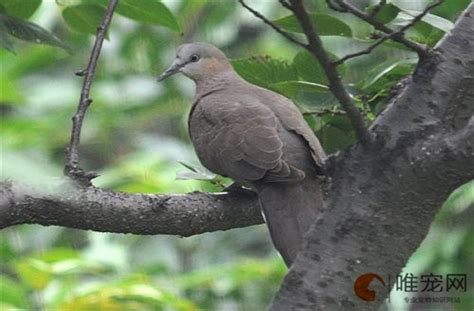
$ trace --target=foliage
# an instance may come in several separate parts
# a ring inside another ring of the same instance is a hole
[[[318,34],[322,36],[326,35],[345,36],[350,37],[352,36],[352,32],[350,27],[338,18],[333,17],[329,15],[313,13],[314,14],[310,14],[310,19],[314,26],[318,30]],[[297,19],[294,15],[290,15],[274,21],[274,24],[278,26],[287,31],[300,33],[304,33]]]
[[[162,192],[217,191],[230,181],[218,180],[200,167],[190,145],[186,130],[186,117],[193,84],[183,78],[174,78],[157,85],[154,78],[171,62],[176,44],[186,41],[210,41],[222,47],[232,58],[232,65],[246,80],[289,96],[304,112],[312,112],[305,117],[329,154],[350,146],[355,138],[348,120],[327,87],[327,81],[319,64],[306,52],[286,41],[233,3],[221,1],[195,1],[121,0],[104,46],[92,92],[93,101],[85,121],[80,149],[81,163],[87,169],[99,171],[101,176],[94,181],[95,185],[130,192]],[[143,237],[85,232],[70,229],[21,226],[2,231],[0,235],[0,305],[1,309],[112,310],[197,310],[264,309],[281,281],[286,269],[271,247],[266,229],[261,226],[182,239],[175,237]],[[83,68],[89,55],[91,38],[101,20],[107,0],[69,0],[46,1],[36,0],[0,0],[0,44],[8,50],[0,50],[0,106],[2,114],[2,177],[47,185],[48,178],[61,176],[64,148],[69,141],[70,119],[78,102],[81,82],[73,73]],[[416,54],[393,42],[386,42],[369,54],[352,60],[340,68],[341,75],[369,122],[383,109],[392,95],[392,89],[402,78],[411,73],[417,60]],[[444,226],[470,209],[474,187],[472,183],[453,195],[439,216],[425,244],[412,258],[417,270],[467,271],[472,259],[472,226],[467,222],[459,222],[450,227]],[[324,45],[335,59],[368,47],[373,41],[374,30],[352,16],[328,10],[324,1],[308,1],[314,22],[320,31]],[[470,1],[446,1],[406,34],[412,39],[433,46],[452,25],[458,14]],[[428,1],[388,1],[376,17],[391,27],[401,27],[425,7]],[[300,30],[292,17],[276,3],[262,2],[259,9],[282,27],[298,36]],[[373,6],[360,7],[370,11]],[[430,238],[443,235],[443,239]]]

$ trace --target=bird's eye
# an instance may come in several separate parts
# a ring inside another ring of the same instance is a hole
[[[200,59],[199,55],[195,54],[193,54],[190,58],[191,62],[196,62]]]

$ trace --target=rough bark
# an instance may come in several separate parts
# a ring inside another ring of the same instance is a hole
[[[378,287],[376,302],[367,302],[360,299],[353,292],[354,281],[358,276],[370,272],[385,276],[398,274],[424,238],[436,213],[453,190],[474,178],[474,64],[474,7],[472,4],[460,18],[452,32],[445,37],[437,48],[438,55],[420,62],[415,73],[405,82],[405,86],[373,124],[370,129],[376,138],[376,145],[370,150],[364,150],[357,146],[333,159],[330,174],[332,178],[323,215],[307,234],[306,243],[286,277],[271,306],[271,310],[376,310],[387,296],[389,290]],[[373,282],[373,289],[378,286]]]
[[[210,194],[197,192],[184,195],[176,194],[172,195],[134,194],[117,192],[95,188],[78,188],[66,183],[48,187],[53,190],[45,189],[35,189],[30,186],[26,187],[15,183],[5,182],[0,184],[0,229],[19,224],[39,224],[47,226],[52,225],[105,232],[128,233],[147,235],[158,234],[189,236],[208,232],[248,226],[263,223],[255,193],[248,191],[241,191],[229,193],[216,193]]]
[[[472,4],[462,15],[454,28],[440,43],[435,56],[421,61],[415,73],[404,82],[404,87],[369,129],[375,140],[374,146],[364,149],[358,145],[331,158],[328,164],[328,186],[326,193],[326,208],[320,219],[307,234],[305,245],[288,274],[271,307],[274,310],[375,310],[386,297],[388,290],[378,291],[376,302],[364,302],[355,296],[352,289],[355,278],[363,273],[374,272],[384,276],[397,275],[423,239],[436,213],[451,192],[474,177],[474,55],[473,51],[474,7]],[[262,222],[256,196],[250,192],[240,192],[225,194],[149,195],[120,193],[92,188],[80,189],[57,187],[55,191],[38,191],[12,183],[1,183],[0,228],[26,223],[62,226],[100,231],[146,234],[171,234],[184,236],[257,224]]]

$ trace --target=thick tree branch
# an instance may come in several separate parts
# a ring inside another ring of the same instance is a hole
[[[328,172],[332,179],[326,202],[326,208],[321,217],[307,234],[304,245],[273,302],[271,310],[377,310],[387,296],[388,289],[373,283],[370,287],[377,291],[376,302],[367,302],[360,299],[353,293],[353,285],[356,278],[364,273],[373,272],[387,278],[398,274],[424,238],[437,212],[450,193],[461,185],[474,179],[474,77],[474,55],[471,51],[474,40],[474,5],[471,4],[459,19],[454,28],[437,46],[438,56],[418,64],[416,71],[370,129],[375,135],[374,149],[364,150],[356,146],[329,161]]]
[[[300,23],[303,30],[308,40],[308,49],[318,61],[324,70],[329,82],[329,88],[340,103],[349,118],[358,138],[363,146],[368,146],[372,140],[371,136],[367,128],[363,117],[359,110],[358,110],[352,97],[345,88],[335,66],[323,46],[322,42],[307,13],[301,0],[291,0],[291,8]]]
[[[132,194],[116,192],[94,188],[79,188],[74,185],[64,183],[60,185],[48,186],[54,191],[47,191],[9,182],[2,182],[0,186],[0,229],[15,225],[33,223],[47,226],[54,225],[80,229],[108,232],[142,234],[163,234],[187,236],[209,232],[253,225],[263,223],[256,195],[250,191],[237,191],[229,193],[194,193],[183,195],[162,195]]]
[[[91,85],[96,71],[98,60],[104,39],[108,28],[112,19],[113,14],[119,0],[110,0],[104,17],[100,25],[97,29],[96,39],[91,53],[87,69],[76,74],[81,76],[85,76],[81,92],[79,104],[76,112],[72,119],[72,128],[70,142],[69,146],[66,151],[66,161],[64,171],[65,174],[80,184],[87,186],[91,185],[90,180],[97,176],[97,174],[93,172],[85,173],[79,166],[79,159],[78,148],[80,141],[81,130],[84,117],[88,108],[92,101],[89,97]]]

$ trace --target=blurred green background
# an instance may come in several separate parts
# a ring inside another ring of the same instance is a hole
[[[93,182],[96,186],[129,192],[161,193],[159,192],[219,191],[212,174],[201,170],[187,135],[186,122],[194,87],[191,81],[180,75],[158,85],[155,78],[173,59],[176,46],[185,42],[206,41],[221,47],[232,60],[234,67],[246,79],[292,98],[301,109],[329,154],[345,148],[354,143],[354,135],[347,119],[325,86],[326,80],[319,65],[305,52],[288,42],[239,6],[235,1],[121,0],[103,48],[91,95],[93,102],[85,118],[80,149],[82,167],[102,174]],[[281,282],[286,269],[272,247],[265,226],[257,226],[184,238],[169,236],[140,236],[98,233],[62,228],[21,225],[0,232],[0,309],[83,310],[264,310]],[[73,74],[86,66],[97,26],[103,15],[107,0],[0,0],[0,63],[1,165],[2,178],[40,185],[61,177],[65,146],[69,143],[71,118],[77,106],[82,80]],[[456,310],[473,310],[474,231],[473,227],[474,181],[454,193],[442,209],[425,241],[409,262],[405,270],[418,275],[425,273],[464,273],[470,276],[467,292],[456,306]],[[412,71],[417,60],[414,53],[393,42],[386,42],[371,54],[352,60],[340,69],[344,80],[368,120],[373,120],[391,95],[391,88]],[[351,16],[329,11],[322,0],[307,1],[308,9],[314,13],[326,47],[335,58],[367,47],[378,34],[370,27]],[[433,47],[450,27],[469,0],[449,0],[437,8],[406,34],[412,39]],[[431,1],[401,1],[391,1],[376,15],[379,20],[395,28],[405,24]],[[296,23],[276,1],[249,1],[249,4],[285,29],[302,39]],[[393,292],[389,310],[408,310],[409,305],[402,301],[407,295]],[[371,10],[376,1],[356,1],[362,10]],[[196,175],[178,162],[187,163],[199,171]]]

